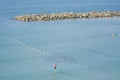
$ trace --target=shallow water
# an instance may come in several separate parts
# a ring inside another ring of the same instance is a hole
[[[52,21],[32,22],[28,22],[16,21],[12,19],[14,16],[19,15],[30,13],[46,13],[66,11],[67,12],[71,11],[78,12],[83,12],[95,10],[100,11],[106,10],[115,11],[119,10],[120,5],[119,4],[119,0],[112,0],[100,1],[96,1],[92,0],[92,2],[86,0],[82,2],[80,1],[73,2],[61,1],[60,0],[56,1],[51,1],[50,4],[47,0],[41,1],[37,1],[39,0],[34,1],[30,0],[31,1],[16,1],[4,0],[0,5],[3,5],[0,8],[0,65],[0,80],[42,80],[40,79],[47,80],[119,80],[120,78],[119,73],[120,75],[120,48],[119,50],[120,44],[120,18],[115,17],[111,18],[87,19],[65,20]],[[53,67],[54,62],[57,64],[57,69],[55,73]],[[63,3],[62,5],[57,3]],[[96,5],[96,7],[93,6]]]

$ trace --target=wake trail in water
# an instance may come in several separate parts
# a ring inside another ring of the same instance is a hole
[[[36,48],[25,42],[20,39],[16,38],[18,37],[10,36],[10,39],[14,41],[23,46],[32,50],[36,53],[39,53],[45,61],[50,62],[57,63],[61,63],[59,62],[64,63],[69,63],[75,65],[77,65],[81,67],[81,69],[82,69],[86,70],[90,67],[86,65],[81,63],[80,62],[75,60],[76,59],[73,59],[70,57],[62,55],[57,54],[49,53],[46,51],[39,48]],[[65,80],[74,80],[69,76],[71,75],[67,75],[64,73],[56,73],[64,77]],[[97,73],[101,73],[102,75],[101,70],[100,71],[98,68]]]
[[[67,56],[57,54],[49,53],[47,51],[37,48],[36,48],[21,40],[13,36],[12,36],[9,38],[21,45],[25,46],[25,47],[30,49],[34,51],[36,53],[38,53],[42,55],[42,58],[43,56],[45,60],[46,59],[48,61],[53,61],[62,62],[66,62],[73,63],[72,58],[71,58]]]
[[[45,51],[44,50],[33,47],[27,43],[22,41],[19,39],[13,36],[11,36],[10,39],[11,39],[18,43],[19,44],[20,44],[26,47],[27,48],[31,49],[32,50],[37,53],[44,55],[48,55],[49,54]]]
[[[87,66],[80,63],[75,60],[74,58],[63,55],[57,54],[49,53],[46,51],[39,48],[36,48],[23,41],[22,40],[17,38],[13,36],[10,36],[10,40],[11,39],[21,45],[25,46],[25,47],[30,49],[34,51],[36,53],[41,54],[44,59],[49,62],[55,62],[53,61],[65,63],[78,64],[82,66],[84,67],[82,68],[86,68]]]
[[[85,64],[78,62],[80,61],[75,61],[77,60],[71,57],[60,54],[50,53],[46,51],[39,48],[36,48],[25,42],[20,39],[19,39],[16,37],[12,36],[9,38],[21,45],[32,50],[34,50],[32,51],[41,55],[41,56],[45,61],[51,63],[49,62],[54,63],[67,63],[75,65],[77,65],[82,69],[86,70],[89,69],[89,66],[85,65]],[[57,73],[60,75],[64,76],[65,80],[72,80],[72,78],[68,75],[63,74],[65,73]],[[97,72],[101,73],[99,69]]]

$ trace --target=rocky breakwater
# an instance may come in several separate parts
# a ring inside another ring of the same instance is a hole
[[[68,13],[64,12],[60,13],[44,14],[33,14],[29,15],[17,16],[14,18],[15,20],[30,21],[50,21],[54,20],[69,19],[73,19],[82,18],[80,19],[85,18],[96,18],[109,17],[120,16],[120,12],[114,12],[107,11],[103,12],[93,12],[79,13],[70,12]]]

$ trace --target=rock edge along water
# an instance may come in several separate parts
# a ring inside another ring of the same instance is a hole
[[[17,16],[14,18],[15,20],[28,21],[50,21],[55,20],[70,19],[75,19],[82,18],[80,19],[85,18],[98,18],[109,17],[120,16],[120,12],[118,11],[113,12],[107,11],[103,12],[91,12],[81,13],[67,12],[56,13],[48,14],[33,14],[27,15]]]

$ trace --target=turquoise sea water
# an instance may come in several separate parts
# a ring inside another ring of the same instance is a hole
[[[19,1],[7,0],[1,0],[0,5],[0,62],[0,80],[120,80],[120,18],[118,17],[109,18],[89,19],[64,20],[52,21],[47,21],[27,22],[17,21],[13,20],[13,17],[19,15],[37,13],[43,13],[66,12],[80,12],[99,11],[103,11],[107,10],[114,11],[120,11],[120,0],[90,0],[92,1],[84,0],[85,1],[79,0],[72,1],[68,0],[54,0],[50,1],[44,0],[45,1],[39,0],[28,0],[24,1],[24,0]],[[53,64],[57,64],[57,69],[55,73],[53,69]]]

